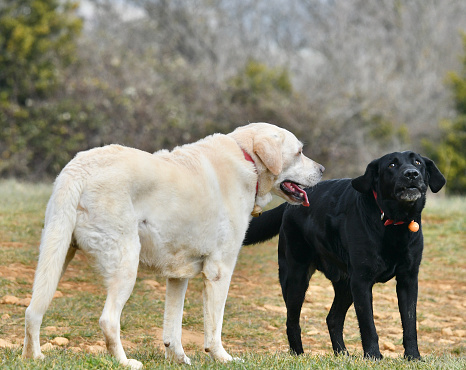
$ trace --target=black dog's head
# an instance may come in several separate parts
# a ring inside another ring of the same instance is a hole
[[[374,189],[379,196],[386,200],[394,200],[400,203],[412,204],[425,195],[428,185],[434,193],[438,192],[447,182],[432,160],[410,151],[388,153],[382,157],[371,162],[367,167],[365,174],[352,180],[352,184],[353,188],[362,193],[371,193]]]

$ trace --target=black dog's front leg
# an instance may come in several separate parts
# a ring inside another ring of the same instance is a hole
[[[398,304],[403,328],[403,344],[405,351],[404,357],[408,359],[420,359],[420,354],[418,348],[416,322],[416,313],[418,290],[418,276],[417,272],[412,274],[401,274],[397,276],[397,283],[396,288],[398,300]]]
[[[379,351],[378,337],[375,326],[373,317],[372,294],[372,283],[358,279],[351,278],[351,289],[354,301],[354,304],[360,330],[364,356],[369,358],[380,359],[383,357]]]

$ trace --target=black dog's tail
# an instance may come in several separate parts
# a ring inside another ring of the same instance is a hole
[[[248,245],[255,244],[267,241],[275,236],[279,233],[282,222],[282,217],[287,205],[286,202],[271,210],[265,212],[260,216],[252,219],[251,221],[244,240],[242,245]]]

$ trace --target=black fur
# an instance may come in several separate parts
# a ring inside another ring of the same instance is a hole
[[[287,309],[287,333],[291,351],[297,354],[303,353],[299,321],[301,309],[310,278],[316,269],[323,272],[333,285],[335,294],[334,300],[327,318],[327,325],[335,354],[347,352],[343,339],[343,327],[347,310],[354,303],[359,325],[365,357],[381,358],[372,307],[372,286],[377,282],[383,283],[395,277],[397,281],[396,288],[403,329],[403,342],[406,358],[419,360],[416,325],[416,310],[418,290],[418,274],[423,248],[422,226],[417,233],[408,231],[408,223],[414,219],[421,227],[421,212],[424,207],[427,187],[437,193],[445,183],[445,179],[432,161],[412,152],[398,152],[386,155],[370,163],[364,175],[354,179],[325,180],[307,191],[310,207],[294,206],[285,203],[255,219],[251,222],[244,244],[253,244],[267,240],[279,233],[278,255],[280,284]],[[404,224],[383,226],[387,218]],[[373,189],[377,194],[377,203],[373,194]],[[386,216],[381,220],[382,209]]]

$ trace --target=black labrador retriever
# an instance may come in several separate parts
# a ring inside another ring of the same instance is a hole
[[[279,233],[278,255],[280,284],[287,311],[287,333],[291,351],[297,354],[303,354],[299,318],[309,281],[316,269],[323,272],[333,285],[335,296],[326,321],[335,354],[347,353],[343,338],[343,329],[346,312],[354,301],[365,357],[381,359],[376,330],[373,319],[372,288],[375,283],[384,283],[396,276],[396,289],[403,330],[404,356],[409,359],[419,359],[416,324],[416,310],[418,290],[418,275],[423,249],[423,238],[421,224],[421,212],[425,205],[427,186],[435,193],[447,182],[432,160],[410,151],[387,154],[371,162],[367,167],[365,174],[354,179],[341,179],[324,181],[307,191],[310,207],[303,207],[284,204],[252,220],[243,245],[253,244],[267,240]]]

